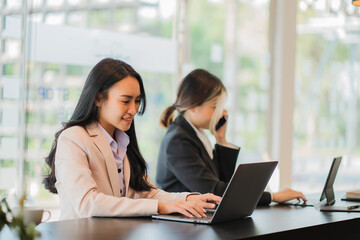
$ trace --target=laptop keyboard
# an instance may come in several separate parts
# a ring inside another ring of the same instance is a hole
[[[202,220],[211,220],[213,215],[213,213],[206,213],[206,217],[195,217],[195,216],[192,218],[186,217],[188,216],[180,215],[176,215],[177,218],[187,219]]]
[[[215,213],[216,209],[217,208],[212,209],[206,208],[204,209],[208,212],[206,213]]]
[[[292,199],[292,200],[287,201],[283,203],[280,204],[285,205],[302,206],[314,206],[317,202],[318,204],[319,200],[313,199],[309,199],[305,202],[301,201],[303,200],[300,201],[296,199]]]

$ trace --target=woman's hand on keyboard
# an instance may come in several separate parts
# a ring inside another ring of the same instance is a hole
[[[305,202],[307,201],[306,197],[302,194],[302,192],[295,191],[291,189],[286,189],[276,193],[273,193],[273,201],[279,203],[287,201],[293,199],[297,199],[298,201],[302,200]]]

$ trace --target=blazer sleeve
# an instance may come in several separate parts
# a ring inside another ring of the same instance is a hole
[[[130,195],[132,195],[132,198],[145,198],[156,199],[160,202],[166,202],[177,201],[181,200],[186,201],[187,196],[189,195],[193,195],[193,194],[197,195],[200,193],[179,192],[181,193],[170,193],[157,188],[156,187],[155,185],[151,184],[153,187],[154,188],[149,191],[133,192],[135,193]],[[150,184],[150,181],[148,177],[147,179]]]
[[[215,145],[214,156],[214,161],[216,165],[219,172],[220,178],[221,180],[227,182],[227,183],[230,181],[235,169],[236,162],[240,149],[229,148],[218,144]],[[267,205],[271,203],[271,194],[268,192],[264,192],[261,197],[258,203],[258,205]]]
[[[262,195],[258,203],[258,205],[266,205],[270,204],[272,200],[271,198],[271,194],[272,193],[268,192],[265,191]]]
[[[70,200],[72,207],[79,217],[106,216],[146,216],[158,213],[158,198],[162,200],[166,199],[166,193],[159,190],[153,190],[146,196],[146,194],[140,194],[149,198],[138,199],[134,199],[126,197],[119,198],[111,195],[108,195],[98,191],[96,183],[92,176],[89,165],[88,158],[91,153],[87,152],[89,142],[81,142],[78,136],[73,136],[65,134],[61,134],[58,140],[55,162],[56,168],[57,187],[61,185],[61,189],[66,196],[66,198]],[[186,198],[187,194],[183,194],[177,195],[175,194],[169,198],[176,200]]]
[[[222,195],[226,188],[227,184],[226,182],[220,180],[204,162],[197,148],[193,142],[186,138],[180,136],[172,138],[169,142],[168,146],[165,151],[166,156],[166,166],[184,186],[192,192],[209,193],[213,193],[216,195]]]
[[[232,148],[229,148],[215,143],[214,156],[213,160],[218,170],[220,180],[221,180],[228,183],[230,180],[234,172],[238,155],[240,150],[240,148],[236,149]]]

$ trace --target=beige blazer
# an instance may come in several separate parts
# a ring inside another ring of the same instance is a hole
[[[158,210],[158,201],[165,202],[171,201],[186,200],[186,196],[190,193],[170,193],[157,189],[153,189],[149,191],[138,192],[129,187],[130,171],[130,166],[127,156],[124,160],[124,174],[126,189],[126,197],[120,197],[120,184],[115,160],[110,146],[105,137],[98,128],[97,123],[92,123],[85,128],[78,126],[71,127],[62,132],[58,139],[55,161],[56,186],[60,200],[61,212],[60,220],[97,216],[144,216],[156,214]]]

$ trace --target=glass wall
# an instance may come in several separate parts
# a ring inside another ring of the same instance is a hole
[[[20,84],[22,77],[21,65],[22,59],[22,45],[21,36],[22,30],[21,21],[12,21],[15,19],[21,19],[21,12],[12,11],[12,9],[19,9],[21,5],[19,1],[13,1],[8,4],[9,14],[0,16],[0,100],[0,175],[0,194],[4,192],[9,192],[15,194],[18,173],[17,172],[18,160],[20,156],[19,149],[20,140],[24,136],[18,130],[22,112],[20,111],[21,107],[21,89]],[[4,12],[5,3],[1,2],[0,7],[1,11]]]
[[[200,0],[189,2],[187,20],[189,34],[188,39],[188,45],[187,60],[184,67],[184,74],[195,68],[205,68],[222,79],[228,91],[228,99],[226,105],[229,115],[227,134],[229,142],[242,147],[238,162],[261,161],[266,148],[266,116],[268,107],[269,61],[268,35],[269,15],[269,1],[239,1],[235,0],[225,1],[211,1]]]
[[[296,68],[295,91],[293,161],[293,187],[306,192],[320,192],[323,186],[333,158],[337,156],[344,156],[335,185],[335,190],[347,190],[358,187],[360,183],[359,173],[360,165],[359,155],[360,151],[360,130],[359,125],[360,121],[359,88],[360,63],[359,59],[360,53],[360,8],[352,6],[351,1],[298,1]]]
[[[28,1],[28,11],[22,1],[1,1],[2,24],[1,35],[1,78],[0,82],[1,92],[0,115],[1,119],[0,150],[0,192],[15,197],[17,185],[21,179],[18,165],[25,159],[24,173],[29,204],[40,205],[49,208],[57,208],[58,203],[57,195],[51,194],[41,184],[43,177],[48,170],[44,165],[44,159],[51,147],[55,133],[62,127],[61,123],[68,121],[74,109],[87,75],[92,66],[100,60],[106,57],[118,58],[127,62],[135,68],[142,76],[147,94],[147,108],[145,114],[136,118],[138,138],[140,148],[149,166],[149,174],[153,179],[160,140],[164,131],[160,128],[159,119],[162,110],[171,103],[172,93],[167,90],[172,89],[176,67],[176,44],[172,37],[176,0],[157,1],[115,1],[93,0],[89,1],[73,0],[52,1],[48,0]],[[22,51],[22,44],[26,44],[26,86],[27,96],[26,111],[21,110],[20,85],[22,60],[25,56]],[[22,133],[19,129],[21,114],[26,114],[26,134]],[[25,151],[24,158],[19,157],[20,147],[18,141],[25,138]],[[25,12],[28,19],[26,36],[27,42],[22,37],[25,28],[22,23]]]

